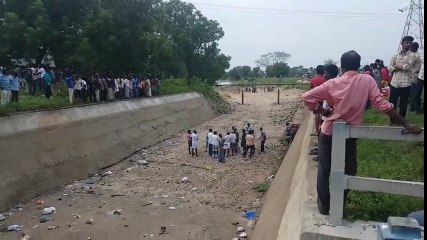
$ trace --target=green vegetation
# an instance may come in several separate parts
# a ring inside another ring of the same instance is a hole
[[[218,22],[207,18],[192,4],[177,0],[166,1],[156,0],[54,0],[7,0],[0,4],[0,65],[9,69],[14,68],[15,60],[34,60],[38,64],[52,56],[57,68],[72,68],[84,74],[105,71],[110,71],[114,74],[121,74],[129,71],[147,73],[162,73],[164,78],[171,76],[178,77],[186,77],[188,81],[195,78],[206,79],[212,82],[225,74],[225,69],[229,68],[230,57],[223,55],[218,46],[218,42],[225,34]]]
[[[263,183],[258,183],[253,189],[258,192],[262,193],[266,193],[268,191],[270,184],[269,182],[261,182]]]
[[[424,148],[422,143],[395,141],[373,140],[360,139],[358,142],[358,176],[388,179],[412,181],[424,182]],[[348,220],[363,220],[386,221],[389,216],[405,216],[411,212],[422,209],[424,209],[424,202],[422,198],[411,197],[388,194],[367,192],[352,191],[349,195],[349,203],[346,207],[346,212]],[[387,125],[389,121],[388,117],[373,110],[369,110],[365,116],[364,120],[365,124],[374,125]],[[416,115],[412,113],[408,113],[408,120],[421,126],[424,126],[424,115]]]
[[[46,99],[42,93],[38,92],[36,96],[31,96],[21,91],[19,98],[19,103],[11,103],[4,107],[0,105],[0,116],[4,116],[10,114],[20,112],[31,111],[50,110],[65,107],[84,105],[81,103],[76,103],[70,106],[68,99],[68,92],[64,86],[59,93],[50,100]],[[193,91],[197,92],[206,97],[216,111],[220,113],[228,113],[230,110],[230,104],[222,98],[219,93],[215,91],[214,87],[206,83],[196,80],[193,81],[191,86],[187,86],[187,79],[180,78],[182,79],[164,79],[161,83],[161,95],[170,95]]]

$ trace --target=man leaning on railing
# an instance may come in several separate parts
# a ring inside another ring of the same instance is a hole
[[[329,215],[330,205],[329,178],[331,170],[332,130],[333,122],[338,119],[341,119],[350,125],[362,125],[363,117],[367,100],[369,99],[373,107],[386,114],[396,123],[405,127],[410,133],[417,134],[421,133],[421,128],[415,125],[409,123],[399,115],[392,104],[386,100],[379,90],[375,81],[370,75],[357,73],[360,67],[361,57],[356,51],[350,51],[343,54],[341,58],[341,67],[343,74],[342,76],[328,81],[321,85],[307,92],[303,95],[303,99],[306,106],[314,113],[327,114],[325,113],[330,112],[321,127],[321,131],[319,139],[317,187],[317,192],[318,196],[317,201],[318,208],[321,214],[325,215]],[[357,171],[356,143],[357,139],[346,139],[345,166],[345,174],[355,176]],[[330,107],[328,111],[318,104],[325,99]],[[345,192],[344,200],[349,192]]]

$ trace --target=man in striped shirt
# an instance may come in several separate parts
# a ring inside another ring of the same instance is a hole
[[[399,114],[404,118],[406,117],[407,108],[412,82],[412,76],[415,71],[417,58],[416,54],[410,51],[411,45],[414,40],[413,36],[405,36],[401,42],[402,50],[397,54],[393,56],[391,60],[389,69],[392,73],[392,79],[390,83],[390,102],[396,107],[398,99],[400,104]],[[392,125],[396,124],[390,117],[390,122]]]

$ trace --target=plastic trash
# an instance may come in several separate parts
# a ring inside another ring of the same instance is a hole
[[[246,232],[241,232],[243,233],[239,234],[239,237],[242,238],[247,238],[247,236],[248,236]]]
[[[143,165],[144,166],[148,165],[148,162],[145,160],[138,160],[137,163],[139,165]]]
[[[43,223],[49,221],[50,219],[48,216],[44,215],[40,217],[40,223]]]
[[[237,230],[238,233],[244,232],[246,230],[242,227],[238,227]]]
[[[59,228],[59,226],[50,226],[49,225],[48,230],[53,230]]]
[[[32,238],[28,235],[26,234],[22,236],[21,239],[22,240],[29,240]]]
[[[189,182],[189,178],[187,177],[183,177],[181,181],[181,183],[188,183]]]
[[[4,221],[5,220],[5,216],[2,214],[0,214],[0,221]]]
[[[48,215],[52,214],[56,212],[56,208],[54,207],[47,207],[43,209],[42,214],[44,215]]]
[[[20,231],[23,226],[22,225],[18,225],[14,224],[15,225],[11,225],[7,227],[7,231]]]
[[[245,211],[245,214],[244,212],[243,217],[248,218],[246,219],[252,220],[256,218],[256,211]]]
[[[169,207],[169,210],[176,210],[176,208],[174,207]]]

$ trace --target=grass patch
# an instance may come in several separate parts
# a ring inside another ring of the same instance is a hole
[[[357,148],[358,160],[358,176],[409,181],[424,182],[424,149],[423,144],[414,142],[359,139]],[[352,220],[369,220],[385,222],[389,216],[405,216],[414,211],[424,209],[424,202],[422,198],[402,196],[390,194],[355,191],[349,193],[349,203],[346,207],[347,219]],[[387,125],[389,121],[388,116],[377,112],[374,110],[370,110],[365,114],[364,121],[365,125]],[[408,113],[407,118],[411,123],[415,123],[424,127],[424,115],[416,115],[412,113]]]
[[[268,191],[270,184],[269,182],[264,182],[260,183],[256,184],[256,185],[253,189],[258,192],[262,193],[266,193]]]
[[[46,99],[44,96],[44,92],[38,91],[35,96],[28,95],[22,88],[19,97],[19,103],[11,103],[6,106],[0,106],[0,116],[6,116],[13,113],[29,111],[51,110],[64,107],[84,105],[80,103],[69,104],[68,97],[68,91],[64,85],[60,92],[51,99]],[[230,110],[230,104],[222,98],[214,89],[214,87],[200,81],[193,81],[192,85],[188,86],[185,79],[165,79],[162,80],[160,89],[161,95],[170,95],[194,91],[198,92],[206,97],[211,102],[213,107],[220,113],[228,113]]]

